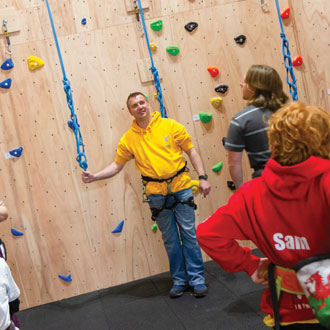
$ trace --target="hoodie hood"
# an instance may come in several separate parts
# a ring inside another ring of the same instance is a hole
[[[151,115],[152,118],[146,129],[140,127],[137,123],[135,119],[133,120],[131,128],[133,131],[139,134],[143,134],[146,130],[151,129],[151,127],[152,127],[158,123],[161,117],[159,112],[152,112]]]
[[[292,166],[282,166],[272,158],[267,163],[262,175],[268,189],[275,195],[284,199],[295,199],[300,198],[307,193],[311,185],[315,183],[315,178],[325,173],[330,171],[330,160],[329,160],[312,156],[303,162]]]

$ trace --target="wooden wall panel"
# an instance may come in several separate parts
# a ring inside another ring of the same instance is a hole
[[[0,80],[10,77],[14,80],[10,90],[0,90],[0,150],[2,154],[20,146],[24,148],[23,155],[16,159],[0,159],[0,198],[4,199],[10,211],[10,218],[0,225],[0,237],[6,241],[9,253],[9,264],[21,289],[22,307],[26,308],[130,281],[166,271],[168,264],[160,233],[151,231],[152,223],[148,206],[142,203],[142,192],[140,178],[131,161],[116,178],[87,185],[81,182],[80,175],[81,171],[76,161],[76,147],[73,133],[67,125],[70,115],[62,85],[62,74],[44,0],[2,0],[0,8],[15,7],[19,12],[21,20],[21,31],[12,35],[14,70],[0,72]],[[221,140],[226,135],[231,116],[244,107],[239,82],[251,64],[264,63],[275,67],[285,82],[280,30],[274,3],[269,3],[267,12],[263,11],[256,0],[206,0],[202,1],[159,0],[151,2],[145,13],[149,39],[157,44],[154,59],[161,76],[165,104],[169,116],[184,124],[201,154],[212,184],[212,193],[205,200],[196,195],[198,224],[228,200],[232,192],[225,186],[229,176],[226,157]],[[90,171],[98,171],[114,159],[118,141],[131,124],[131,118],[125,106],[127,94],[139,90],[148,95],[153,108],[157,110],[159,106],[153,96],[155,91],[152,83],[141,83],[136,62],[149,57],[143,33],[137,29],[134,13],[127,13],[124,1],[113,0],[59,1],[50,1],[68,79],[71,83],[75,108],[81,128]],[[329,27],[330,8],[323,0],[309,1],[288,0],[280,2],[282,6],[290,5],[293,17],[284,24],[292,55],[302,54],[305,62],[304,66],[295,70],[300,98],[305,101],[319,104],[329,110],[327,90],[330,86],[326,60],[329,43],[326,38]],[[209,99],[219,95],[213,90],[220,82],[229,85],[229,91],[224,96],[221,109],[214,109]],[[39,70],[31,72],[27,66],[27,58],[31,55],[39,56],[46,64]],[[208,125],[192,119],[200,111],[211,112],[214,116]],[[161,32],[151,31],[149,24],[160,18],[164,24]],[[178,46],[181,51],[176,58],[165,52],[168,45]],[[220,76],[212,79],[207,70],[207,66],[219,66]],[[198,21],[199,27],[191,34],[183,26],[190,21]],[[239,34],[246,34],[247,42],[242,46],[237,45],[232,39]],[[118,235],[110,233],[121,220],[125,220],[124,231]],[[69,284],[60,280],[56,275],[72,273],[73,281]],[[210,168],[219,161],[225,162],[221,173],[213,173]],[[5,61],[5,40],[0,38],[0,62]],[[14,237],[9,233],[12,227],[25,232],[23,237]],[[249,179],[251,171],[244,155],[244,178]],[[87,18],[87,25],[81,25],[81,18]],[[192,170],[192,178],[197,179],[196,173]]]

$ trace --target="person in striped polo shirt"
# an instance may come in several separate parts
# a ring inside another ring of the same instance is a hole
[[[265,65],[252,65],[243,79],[240,84],[242,91],[242,98],[247,101],[247,105],[244,109],[233,116],[230,125],[227,136],[224,142],[224,146],[228,151],[228,160],[230,175],[237,189],[243,184],[242,163],[242,155],[244,148],[248,155],[250,165],[254,172],[252,175],[253,178],[260,176],[271,154],[268,143],[267,132],[268,127],[267,122],[271,114],[277,110],[288,101],[288,97],[283,90],[283,85],[280,77],[276,70],[269,66]]]

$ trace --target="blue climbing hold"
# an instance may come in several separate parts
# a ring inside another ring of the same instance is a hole
[[[58,275],[59,278],[67,282],[72,282],[71,274],[70,274],[66,276],[62,275]]]
[[[1,82],[0,83],[0,88],[7,89],[9,89],[11,86],[12,80],[13,79],[9,78]]]
[[[10,155],[16,157],[20,157],[22,153],[23,149],[24,148],[20,147],[16,149],[14,149],[10,151],[9,152]]]
[[[24,235],[23,232],[21,232],[13,228],[11,228],[11,233],[15,236],[23,236]]]
[[[86,17],[85,19],[84,17],[81,21],[82,26],[83,25],[86,25],[87,21]]]
[[[118,225],[112,232],[113,233],[118,233],[122,232],[123,227],[124,223],[124,220],[122,220]]]
[[[13,68],[14,66],[14,64],[11,58],[6,59],[2,64],[1,67],[2,70],[9,70]]]

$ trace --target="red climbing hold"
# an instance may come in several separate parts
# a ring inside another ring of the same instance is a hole
[[[219,69],[216,67],[208,67],[207,69],[212,77],[216,77],[219,73]]]
[[[292,62],[292,65],[295,67],[301,66],[303,64],[303,60],[301,56],[298,56],[294,58]]]
[[[286,8],[286,9],[282,11],[281,16],[281,18],[286,19],[288,19],[290,16],[290,8]]]

